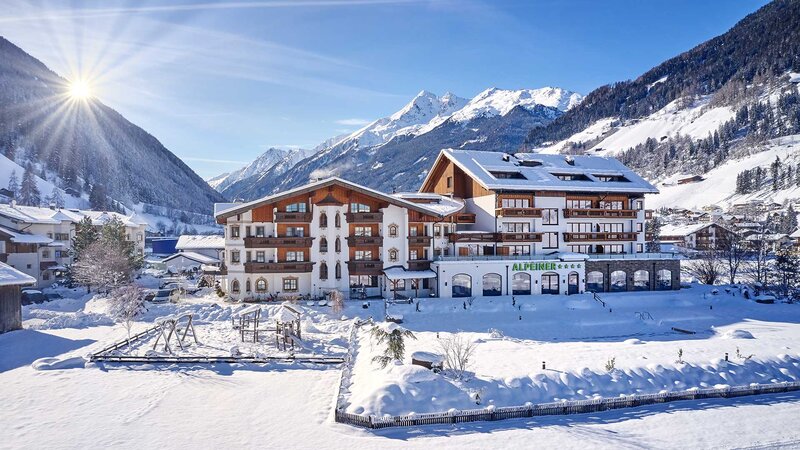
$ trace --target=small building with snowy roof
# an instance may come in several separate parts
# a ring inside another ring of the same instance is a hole
[[[21,286],[32,285],[36,283],[36,279],[4,263],[0,262],[0,333],[2,333],[22,328],[21,297]]]
[[[178,252],[191,252],[204,255],[216,259],[220,259],[225,247],[225,241],[223,235],[181,235],[178,239],[174,249]]]

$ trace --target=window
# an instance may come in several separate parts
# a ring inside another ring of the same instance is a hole
[[[245,262],[249,263],[252,262],[251,253],[251,251],[246,251],[245,254]]]
[[[46,270],[42,272],[42,279],[46,281],[48,281],[50,278],[50,272],[47,270]]]
[[[232,250],[231,253],[231,263],[236,264],[240,263],[241,262],[240,255],[240,251],[236,250]]]
[[[265,261],[265,251],[257,251],[256,254],[256,262],[260,263],[264,263]]]
[[[351,275],[349,278],[350,286],[351,288],[374,287],[378,286],[378,276],[360,275]]]
[[[523,272],[518,272],[513,275],[512,280],[512,295],[531,295],[531,275]]]
[[[259,278],[256,282],[256,291],[259,292],[265,292],[267,291],[267,287],[268,285],[266,280],[262,278]]]
[[[490,171],[490,173],[494,178],[499,179],[519,179],[523,180],[527,179],[522,173],[518,172]]]
[[[337,235],[335,242],[335,252],[339,253],[340,251],[341,253],[341,241],[339,237]]]
[[[627,274],[623,271],[615,271],[610,273],[610,289],[612,292],[627,291]]]
[[[252,235],[251,230],[252,232],[251,226],[246,226],[245,229],[245,236],[248,237],[252,237]]]
[[[327,226],[327,217],[326,213],[321,213],[319,219],[319,227],[322,228],[326,228]]]
[[[237,224],[237,226],[231,226],[230,231],[231,238],[236,239],[240,238],[240,228]]]
[[[397,262],[398,260],[398,250],[393,248],[394,249],[390,249],[388,253],[389,255],[389,261],[392,262]]]
[[[251,281],[248,279],[245,284],[245,292],[251,292]]]
[[[503,208],[530,208],[530,199],[526,198],[502,198],[501,204]]]
[[[322,253],[326,253],[328,250],[328,243],[326,238],[321,236],[319,246],[319,251]]]
[[[304,260],[304,252],[302,251],[288,251],[286,254],[286,261],[289,262],[303,262]]]
[[[592,271],[587,274],[586,279],[586,287],[588,291],[593,292],[604,292],[604,277],[602,272],[596,271]]]
[[[545,233],[542,233],[542,241],[544,249],[553,249],[558,248],[558,233],[554,232],[549,232]]]
[[[305,229],[302,227],[287,227],[286,230],[286,236],[289,237],[304,237],[305,233]]]
[[[341,227],[341,217],[339,213],[340,212],[337,212],[334,220],[336,229]]]
[[[52,232],[48,232],[47,235],[47,236],[49,239],[53,239],[54,237],[53,233]]]
[[[568,288],[567,292],[569,295],[578,294],[579,292],[579,274],[576,272],[571,272],[568,274],[567,281]]]
[[[505,247],[509,249],[509,254],[515,256],[530,255],[531,253],[529,245],[512,245]]]
[[[569,223],[568,226],[570,233],[588,233],[592,232],[592,223]]]
[[[452,297],[470,297],[472,294],[471,277],[466,274],[457,274],[452,277]]]
[[[585,245],[569,245],[568,248],[570,252],[587,254],[592,253],[592,246],[583,244]]]
[[[55,240],[63,241],[67,241],[71,239],[70,238],[69,233],[55,233]],[[138,240],[141,241],[143,240],[143,237],[142,233],[138,233]]]
[[[405,280],[403,279],[399,279],[401,280],[397,280],[390,283],[390,287],[392,291],[402,291],[406,289]]]
[[[338,279],[336,280],[341,279],[342,275],[341,268],[341,263],[338,261],[337,260],[335,267],[335,278]]]
[[[413,226],[409,228],[409,236],[415,237],[418,236],[418,230],[416,226]]]
[[[350,203],[350,212],[353,213],[363,213],[370,212],[370,206],[365,204],[355,202],[351,202],[353,203]]]
[[[319,278],[322,280],[327,280],[328,278],[328,270],[326,262],[322,261],[320,265],[320,273]]]
[[[621,201],[601,201],[600,204],[600,208],[604,209],[608,209],[619,210],[624,209],[623,206],[623,202]]]
[[[672,288],[672,280],[671,271],[663,269],[656,272],[656,288],[659,290],[668,290]]]
[[[354,254],[354,259],[357,260],[363,260],[370,261],[373,259],[371,250],[356,250]]]
[[[298,290],[298,279],[296,278],[283,278],[283,291],[288,292],[294,292]]]
[[[555,176],[560,180],[565,181],[592,181],[590,178],[583,174],[551,174]]]
[[[446,180],[446,184],[447,188],[452,188],[453,186],[453,178],[452,176],[448,176]]]
[[[637,243],[637,253],[643,253],[644,251],[644,245],[640,243]]]
[[[409,251],[409,259],[413,261],[414,260],[418,260],[418,250],[414,249],[413,249]]]
[[[621,175],[602,175],[594,174],[594,176],[598,181],[605,182],[629,182],[629,180],[625,177]]]
[[[510,233],[525,233],[530,232],[530,223],[516,222],[504,223],[505,232]]]
[[[558,225],[558,209],[554,208],[546,208],[542,210],[542,225]]]
[[[257,226],[255,227],[256,233],[256,237],[265,237],[265,227],[263,226]]]
[[[233,280],[232,284],[231,285],[231,291],[234,293],[238,294],[240,291],[240,284],[238,280]]]
[[[559,277],[557,273],[549,272],[542,275],[542,294],[548,294],[555,295],[559,294]]]
[[[395,238],[398,237],[398,226],[394,224],[390,224],[392,225],[389,225],[388,230],[389,237]]]
[[[650,285],[649,272],[645,270],[638,270],[634,272],[634,290],[650,290]]]
[[[307,204],[298,202],[299,203],[295,203],[287,205],[285,211],[288,212],[294,212],[303,213],[307,212]]]
[[[602,226],[601,230],[606,233],[619,233],[623,232],[623,224],[621,223],[603,223]]]
[[[643,208],[643,201],[641,200],[637,200],[635,203],[635,208],[638,210],[642,210]]]
[[[607,245],[603,245],[602,248],[602,252],[600,253],[613,254],[620,254],[624,253],[624,248],[623,244],[611,244]]]
[[[636,231],[638,232],[642,232],[643,230],[643,226],[642,222],[637,222],[636,225]]]
[[[42,258],[50,258],[50,250],[48,249],[44,249],[42,252]]]
[[[354,236],[372,236],[372,228],[370,227],[358,226],[354,228]]]
[[[585,199],[568,199],[566,202],[566,207],[570,209],[588,209],[592,208],[592,204],[591,200]]]
[[[483,296],[500,296],[502,293],[502,277],[498,274],[490,273],[486,274],[482,277],[483,285]]]

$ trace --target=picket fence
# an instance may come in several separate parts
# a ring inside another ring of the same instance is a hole
[[[494,421],[518,418],[591,413],[616,409],[636,407],[677,401],[739,397],[764,394],[782,393],[800,390],[800,382],[783,382],[771,384],[758,384],[721,388],[693,389],[679,391],[608,398],[535,404],[527,404],[523,406],[501,407],[490,406],[483,409],[461,410],[399,416],[385,416],[363,415],[348,413],[337,407],[334,421],[354,426],[372,429],[442,424],[451,424],[480,421]]]

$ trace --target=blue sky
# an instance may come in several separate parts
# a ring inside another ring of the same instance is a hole
[[[160,1],[34,1],[4,0],[0,18],[0,33],[65,77],[88,79],[96,96],[157,137],[204,178],[238,168],[271,146],[313,146],[331,136],[356,130],[364,122],[393,113],[423,89],[442,94],[447,91],[469,98],[489,87],[512,88],[562,87],[585,94],[603,84],[635,77],[658,63],[729,29],[739,20],[767,2],[751,0],[725,1],[616,1],[342,0],[214,2],[210,0]]]

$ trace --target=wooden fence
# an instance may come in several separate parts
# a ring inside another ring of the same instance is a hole
[[[800,382],[784,382],[771,384],[757,384],[724,388],[694,389],[654,394],[648,394],[586,400],[559,402],[507,407],[489,407],[482,409],[465,410],[398,416],[386,416],[360,415],[345,412],[338,408],[335,412],[335,422],[366,428],[377,429],[396,427],[461,423],[479,421],[493,421],[518,418],[591,413],[617,409],[643,406],[677,401],[720,398],[730,398],[764,394],[782,393],[800,390]]]

